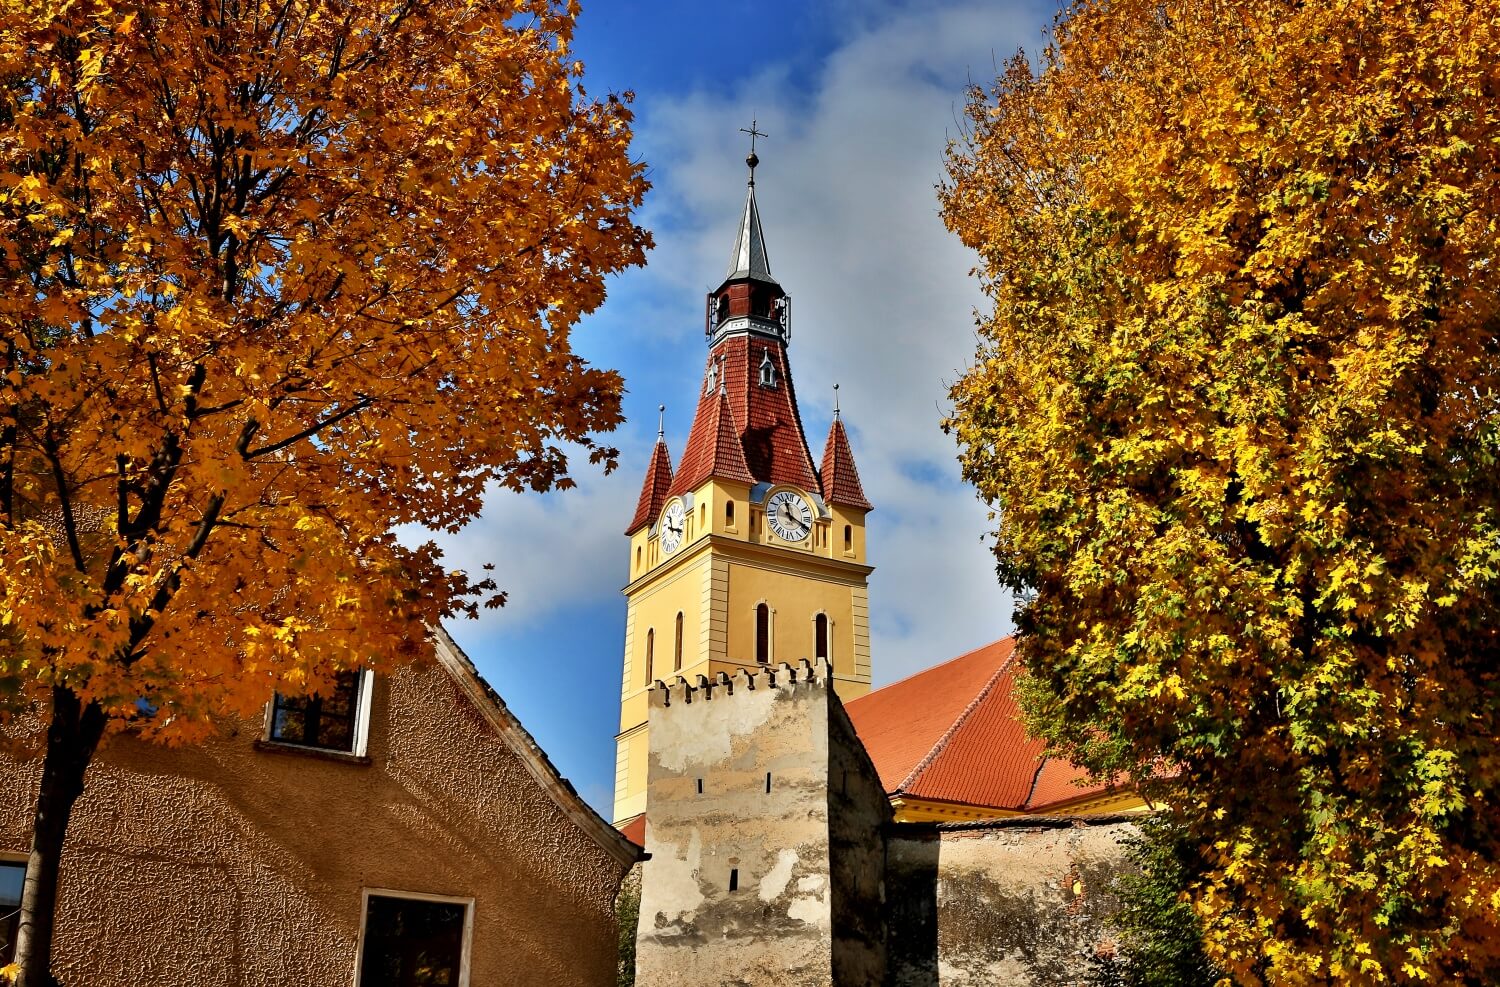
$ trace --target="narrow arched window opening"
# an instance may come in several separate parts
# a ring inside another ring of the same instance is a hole
[[[776,387],[776,367],[771,358],[770,349],[763,351],[763,357],[759,367],[759,382],[761,387]]]
[[[829,658],[829,622],[826,614],[820,613],[815,616],[814,622],[815,626],[815,657],[825,659]]]
[[[735,506],[733,500],[728,500],[725,506],[725,523],[727,527],[733,527],[735,523]]]
[[[679,612],[676,617],[676,622],[674,652],[674,671],[680,671],[682,668],[683,654],[683,637],[684,617],[682,612]]]
[[[844,551],[848,552],[852,550],[852,526],[847,524],[843,528],[844,542]]]
[[[759,603],[756,608],[756,659],[758,663],[767,664],[770,659],[770,613],[768,605],[764,603]]]
[[[641,547],[637,547],[636,556],[636,566],[638,570],[641,566],[642,562],[642,551]]]
[[[654,629],[648,629],[646,638],[645,661],[644,663],[645,675],[644,679],[645,685],[650,686],[654,678],[653,670],[654,658]]]

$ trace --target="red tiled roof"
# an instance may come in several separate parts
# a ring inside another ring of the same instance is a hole
[[[847,703],[847,711],[890,795],[1023,812],[1105,790],[1105,786],[1080,787],[1071,783],[1085,775],[1071,764],[1043,756],[1043,742],[1027,737],[1014,694],[1013,638],[1003,639]]]
[[[640,847],[645,847],[645,830],[646,818],[644,813],[633,817],[617,827],[620,832],[630,841]]]
[[[719,341],[709,353],[708,366],[717,366],[717,389],[701,395],[690,437],[669,496],[689,491],[712,475],[752,483],[790,484],[811,492],[821,490],[800,421],[785,346],[779,341],[748,333],[735,333]],[[728,461],[718,461],[717,450],[726,448],[721,432],[723,417],[717,406],[726,397],[729,416],[736,430],[741,461],[735,463],[732,450],[728,450]],[[768,355],[774,370],[775,386],[761,386],[759,366]],[[732,476],[742,464],[746,471],[743,476]]]
[[[669,453],[665,442],[659,438],[654,448],[634,516],[625,532],[627,536],[654,521],[668,498],[673,476]]]
[[[721,389],[712,395],[705,395],[700,402],[679,469],[667,496],[676,496],[694,489],[711,477],[733,480],[751,485],[756,481],[748,469],[727,394]]]
[[[835,417],[830,428],[823,455],[821,473],[823,499],[830,504],[837,504],[867,511],[873,508],[865,497],[844,426],[839,418]]]

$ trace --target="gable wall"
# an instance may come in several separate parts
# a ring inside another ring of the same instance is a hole
[[[352,985],[364,887],[475,898],[470,984],[613,985],[616,948],[612,901],[625,867],[565,816],[444,668],[434,663],[375,679],[368,766],[254,749],[261,723],[248,723],[203,746],[170,750],[123,737],[113,738],[90,770],[66,845],[57,950],[62,981],[104,987],[159,983],[217,985]],[[0,757],[0,852],[26,852],[40,763]]]

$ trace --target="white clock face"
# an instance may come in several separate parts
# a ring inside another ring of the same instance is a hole
[[[813,517],[809,503],[793,491],[780,491],[770,498],[767,505],[767,516],[769,525],[774,533],[783,540],[791,542],[800,542],[806,539],[810,533]]]
[[[670,555],[682,544],[685,527],[685,509],[681,500],[673,500],[663,513],[659,531],[660,544],[664,554]]]

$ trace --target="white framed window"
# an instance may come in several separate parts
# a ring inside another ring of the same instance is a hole
[[[381,888],[365,888],[362,893],[361,921],[354,982],[355,987],[469,987],[474,899]]]
[[[18,855],[0,854],[0,968],[10,964],[15,958],[15,944],[19,929],[22,892],[27,866],[27,858]]]
[[[274,696],[267,709],[264,742],[273,745],[349,755],[360,758],[367,757],[374,675],[368,670],[340,672],[330,693],[302,697]]]

